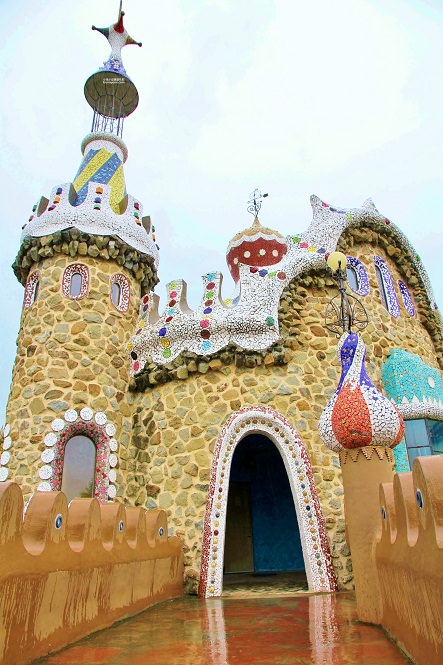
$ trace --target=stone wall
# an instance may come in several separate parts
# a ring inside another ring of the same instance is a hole
[[[35,489],[40,480],[39,475],[45,435],[52,430],[51,423],[57,418],[62,418],[67,410],[74,409],[78,412],[84,407],[89,407],[92,411],[107,414],[114,424],[123,459],[130,441],[130,411],[126,397],[129,378],[129,364],[125,351],[135,324],[140,293],[140,287],[132,272],[110,260],[79,255],[74,257],[58,254],[33,265],[30,272],[40,270],[39,295],[33,305],[23,310],[6,418],[10,426],[11,458],[8,467],[9,477],[20,484],[26,496]],[[79,300],[72,300],[61,293],[61,281],[65,268],[74,263],[83,263],[89,267],[89,293]],[[110,278],[117,273],[125,275],[131,285],[128,312],[119,312],[110,301]],[[117,484],[123,480],[117,467]]]
[[[132,393],[130,400],[134,408],[131,459],[127,468],[127,496],[133,503],[166,509],[176,534],[185,540],[185,563],[189,589],[194,587],[199,575],[203,521],[207,497],[212,455],[217,437],[228,416],[244,406],[264,404],[282,413],[297,431],[308,450],[330,541],[335,571],[341,588],[351,588],[353,579],[349,548],[346,543],[341,472],[337,455],[325,448],[318,435],[317,426],[321,412],[334,391],[339,379],[339,364],[336,358],[336,339],[323,328],[325,305],[336,292],[329,277],[318,272],[303,276],[289,285],[281,297],[279,317],[282,344],[266,353],[247,353],[237,349],[228,349],[207,359],[200,359],[184,354],[167,367],[151,367],[140,384],[133,382],[133,388],[145,389],[143,393]],[[367,370],[377,386],[381,388],[381,368],[391,348],[400,347],[416,353],[435,366],[435,349],[429,333],[417,318],[410,318],[402,305],[400,318],[394,320],[381,303],[372,258],[375,252],[387,261],[395,281],[401,275],[383,248],[362,243],[353,245],[352,253],[365,264],[369,276],[371,291],[369,296],[362,299],[368,312],[369,324],[363,335],[367,348]]]

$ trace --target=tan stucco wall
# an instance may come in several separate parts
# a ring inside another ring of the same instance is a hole
[[[23,494],[14,482],[0,483],[0,664],[5,665],[24,665],[44,655],[161,601],[183,595],[183,564],[181,544],[178,538],[168,538],[166,517],[162,511],[149,512],[134,508],[126,509],[117,503],[101,505],[94,499],[76,499],[68,507],[65,496],[60,492],[38,493],[33,496],[23,516]]]

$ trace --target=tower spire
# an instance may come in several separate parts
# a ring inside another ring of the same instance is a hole
[[[101,68],[87,79],[84,89],[85,98],[94,111],[91,131],[109,133],[122,137],[124,119],[136,109],[139,100],[137,88],[128,76],[123,65],[121,50],[126,45],[135,44],[141,47],[142,43],[134,40],[128,33],[123,24],[124,11],[122,9],[122,0],[120,3],[117,22],[108,27],[100,28],[93,25],[92,29],[103,34],[111,45],[111,52],[107,60]]]

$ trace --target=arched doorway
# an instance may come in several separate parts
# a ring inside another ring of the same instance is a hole
[[[228,493],[224,562],[224,574],[247,572],[262,573],[296,571],[304,571],[304,561],[297,518],[290,486],[283,460],[277,448],[271,440],[262,434],[250,434],[240,441],[233,456]]]
[[[323,514],[320,507],[308,454],[298,434],[287,420],[275,410],[264,406],[245,407],[230,416],[223,427],[215,445],[212,464],[210,482],[204,522],[199,590],[199,596],[216,597],[222,595],[226,528],[226,518],[231,470],[234,454],[240,442],[250,435],[261,435],[271,441],[277,449],[282,459],[289,483],[298,524],[308,586],[311,591],[335,591],[337,587],[332,563]]]

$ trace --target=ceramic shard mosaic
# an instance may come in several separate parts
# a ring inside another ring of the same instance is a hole
[[[319,433],[326,446],[335,451],[357,448],[370,445],[392,447],[396,446],[402,439],[404,432],[403,420],[397,408],[375,388],[366,371],[364,366],[366,352],[363,341],[357,333],[345,332],[339,340],[337,352],[342,366],[342,374],[334,395],[322,413],[319,423]]]
[[[429,366],[418,356],[401,349],[392,349],[389,354],[388,358],[383,367],[382,378],[384,387],[389,398],[395,403],[405,419],[433,418],[439,420],[443,420],[443,382],[439,370]]]
[[[54,188],[49,200],[42,198],[34,207],[28,222],[23,228],[22,240],[27,237],[40,237],[73,227],[89,234],[116,236],[141,253],[151,256],[156,267],[159,263],[159,252],[148,223],[144,223],[142,204],[132,196],[126,194],[123,170],[123,164],[127,155],[126,145],[118,137],[101,133],[94,133],[87,136],[83,142],[84,158],[73,183],[63,184]]]
[[[238,278],[237,296],[225,302],[221,296],[222,275],[218,272],[209,273],[203,277],[203,295],[199,307],[191,311],[186,301],[186,283],[182,280],[174,280],[167,285],[168,304],[160,317],[155,314],[155,297],[151,294],[143,297],[137,327],[129,347],[132,364],[132,375],[140,372],[148,360],[161,364],[171,362],[183,351],[190,351],[203,356],[216,352],[232,342],[245,349],[262,350],[279,340],[278,317],[278,305],[283,290],[291,280],[305,271],[324,266],[325,257],[334,250],[341,235],[350,226],[364,226],[368,221],[382,228],[389,225],[402,247],[416,257],[415,266],[423,281],[432,307],[436,307],[429,279],[420,260],[407,239],[399,229],[377,211],[372,201],[368,200],[361,208],[337,209],[313,196],[311,200],[313,211],[313,220],[305,233],[283,239],[279,234],[263,227],[255,220],[252,226],[235,237],[228,246],[227,261],[234,278]],[[357,273],[360,295],[366,295],[370,292],[368,278],[362,263],[356,259],[350,263]],[[400,312],[395,290],[387,286],[392,314],[397,317]],[[381,258],[386,284],[393,284],[391,275]]]
[[[202,553],[200,587],[199,594],[208,597],[221,595],[223,574],[225,527],[230,471],[232,460],[237,444],[250,432],[263,433],[276,445],[285,462],[296,510],[309,589],[315,591],[331,591],[336,589],[336,582],[333,570],[324,519],[313,480],[312,469],[306,449],[297,433],[286,419],[275,410],[262,406],[245,408],[228,418],[218,438],[213,457],[210,485],[204,527]]]

